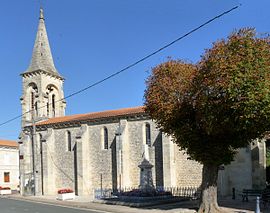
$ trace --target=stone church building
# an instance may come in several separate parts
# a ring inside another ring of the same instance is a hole
[[[27,70],[21,74],[23,87],[21,100],[22,112],[22,131],[19,138],[20,150],[20,185],[22,194],[47,195],[56,195],[58,189],[67,188],[73,189],[77,195],[93,195],[93,191],[101,187],[105,188],[118,189],[128,187],[138,187],[140,180],[140,170],[138,166],[142,161],[146,151],[150,162],[153,166],[152,171],[153,182],[155,186],[168,187],[199,187],[202,179],[202,165],[192,160],[172,142],[171,138],[158,130],[154,122],[144,111],[144,107],[137,107],[74,115],[65,115],[66,102],[64,98],[63,84],[64,80],[55,67],[46,30],[44,16],[41,8],[38,28],[31,61]],[[254,142],[251,146],[240,150],[233,164],[220,168],[219,181],[219,194],[224,195],[229,195],[233,187],[240,190],[244,188],[263,188],[265,184],[265,143]]]

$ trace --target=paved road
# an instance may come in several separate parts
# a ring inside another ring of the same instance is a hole
[[[0,213],[102,213],[102,211],[86,210],[82,210],[80,209],[57,206],[44,204],[31,202],[15,200],[4,198],[0,198]]]
[[[194,210],[188,208],[197,206],[197,201],[186,201],[169,204],[159,205],[140,208],[133,208],[125,206],[112,205],[108,205],[96,203],[88,202],[62,201],[60,202],[54,199],[48,199],[37,197],[22,197],[17,195],[15,196],[10,196],[10,198],[2,196],[0,196],[0,213],[165,213],[163,212],[170,213],[180,212],[183,213],[194,213]],[[231,198],[225,199],[219,201],[220,206],[226,209],[227,212],[234,213],[254,213],[255,205],[255,201],[245,202],[240,201],[242,200],[233,200]],[[268,209],[261,209],[263,213],[269,213]],[[66,205],[72,207],[56,206],[58,205]],[[82,207],[81,209],[73,208],[78,206]],[[44,202],[42,203],[36,203],[38,202]],[[27,199],[28,201],[24,200]]]

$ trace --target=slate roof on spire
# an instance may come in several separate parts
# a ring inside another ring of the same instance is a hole
[[[41,70],[48,73],[58,76],[60,76],[58,72],[55,67],[50,47],[46,29],[44,18],[43,10],[41,7],[40,12],[38,29],[34,46],[30,65],[26,71],[23,73],[28,73]]]

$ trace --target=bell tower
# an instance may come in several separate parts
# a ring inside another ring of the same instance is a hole
[[[22,114],[22,127],[26,126],[31,124],[34,118],[36,121],[45,120],[51,118],[65,115],[65,111],[66,103],[64,99],[63,85],[64,79],[58,72],[55,67],[52,55],[46,30],[43,10],[41,7],[40,11],[39,22],[37,33],[30,64],[27,70],[21,74],[22,78],[23,88],[23,93],[21,98]]]

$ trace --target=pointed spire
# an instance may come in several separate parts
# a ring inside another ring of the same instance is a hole
[[[26,73],[35,71],[40,70],[51,73],[55,75],[59,75],[55,67],[51,51],[47,34],[45,24],[43,10],[44,9],[40,8],[40,12],[38,29],[34,46],[30,65],[27,70]]]

